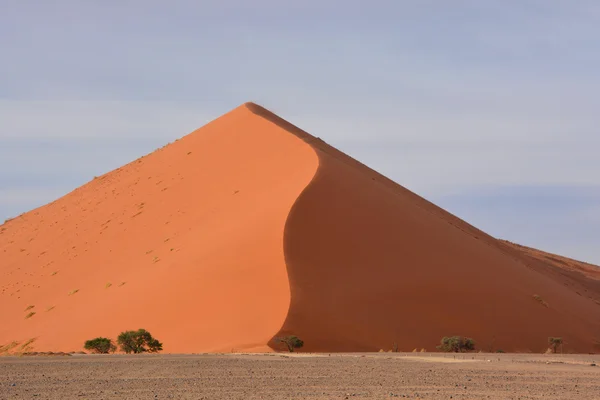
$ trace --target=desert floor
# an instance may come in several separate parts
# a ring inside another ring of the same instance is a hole
[[[470,354],[460,355],[429,353],[378,353],[374,354],[296,354],[148,355],[136,356],[114,355],[75,355],[68,357],[0,357],[0,399],[63,399],[67,398],[102,399],[356,399],[420,398],[433,399],[600,399],[600,367],[594,366],[600,356],[592,355]]]

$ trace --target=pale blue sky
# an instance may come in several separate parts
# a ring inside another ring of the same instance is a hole
[[[255,101],[494,236],[600,264],[600,56],[600,3],[595,1],[523,0],[497,1],[464,0],[314,1],[291,2],[270,0],[158,1],[0,0],[0,218],[9,218],[54,199],[98,175],[111,170],[189,132],[246,101]]]

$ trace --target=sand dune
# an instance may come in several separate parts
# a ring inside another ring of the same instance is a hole
[[[79,351],[84,340],[97,336],[116,337],[121,330],[144,327],[165,343],[165,352],[243,351],[277,348],[272,339],[275,335],[292,333],[304,338],[306,351],[367,351],[391,348],[395,341],[403,351],[422,347],[432,350],[442,336],[459,334],[474,337],[482,349],[500,348],[506,351],[544,351],[548,336],[563,336],[566,351],[590,352],[600,332],[600,281],[595,266],[582,267],[563,258],[551,259],[534,250],[499,241],[423,199],[255,104],[248,103],[168,146],[94,180],[53,203],[27,213],[0,226],[0,314],[5,318],[0,328],[0,345],[14,344],[13,353],[25,345],[38,351]]]

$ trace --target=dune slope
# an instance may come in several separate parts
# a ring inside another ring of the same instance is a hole
[[[527,255],[512,248],[423,199],[314,137],[310,142],[319,157],[319,168],[315,177],[296,202],[287,221],[284,244],[291,289],[292,301],[288,317],[279,335],[296,334],[304,339],[308,351],[373,351],[392,348],[394,342],[402,349],[427,348],[432,351],[442,336],[464,335],[476,338],[480,348],[510,351],[542,351],[546,349],[548,336],[563,336],[570,351],[585,352],[594,351],[594,337],[600,336],[600,305],[590,296],[581,296],[560,277],[547,275],[540,267],[536,269]],[[262,109],[257,112],[281,126],[287,126],[286,122]],[[586,279],[592,285],[598,281]]]
[[[594,352],[594,339],[600,336],[600,292],[595,265],[574,271],[567,259],[546,257],[540,252],[497,240],[420,197],[259,106],[249,102],[182,139],[113,172],[96,179],[55,202],[21,216],[0,227],[0,311],[8,323],[0,326],[0,345],[13,343],[11,352],[25,345],[38,351],[67,351],[80,349],[84,340],[98,335],[114,337],[122,330],[144,327],[164,342],[166,352],[234,351],[280,349],[274,337],[293,333],[305,340],[305,351],[374,351],[398,345],[401,350],[433,349],[443,335],[465,335],[475,338],[481,350],[544,351],[548,335],[565,337],[565,351]]]
[[[121,330],[144,327],[162,341],[166,352],[226,351],[263,347],[282,324],[289,306],[290,296],[282,243],[285,222],[292,204],[313,176],[318,166],[318,160],[313,150],[303,141],[242,106],[186,137],[130,164],[96,179],[53,203],[28,213],[3,225],[0,237],[0,313],[6,323],[0,324],[0,345],[38,338],[31,346],[38,351],[80,351],[84,340],[98,336],[116,337]]]

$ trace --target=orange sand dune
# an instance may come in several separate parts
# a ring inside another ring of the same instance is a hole
[[[544,351],[548,336],[563,336],[566,351],[594,352],[593,342],[600,334],[600,290],[594,265],[585,274],[542,256],[539,252],[499,241],[423,199],[255,104],[247,103],[184,138],[130,164],[98,178],[53,203],[25,214],[0,227],[0,312],[4,319],[0,329],[0,345],[18,342],[10,351],[17,351],[25,345],[38,351],[78,351],[86,339],[98,336],[116,337],[121,330],[146,328],[162,341],[166,352],[268,350],[277,334],[296,334],[305,340],[306,351],[371,351],[390,348],[395,341],[403,351],[424,347],[432,351],[443,335],[467,335],[476,339],[481,349],[500,348],[506,351]],[[533,298],[541,295],[545,304]]]

